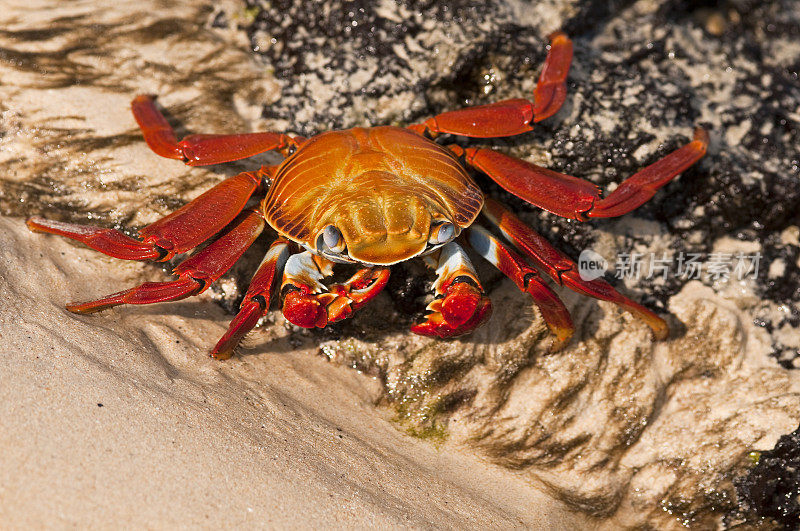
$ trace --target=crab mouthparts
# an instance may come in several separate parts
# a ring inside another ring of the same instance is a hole
[[[430,205],[416,197],[409,197],[398,194],[376,194],[370,198],[361,200],[345,213],[338,213],[337,219],[332,224],[338,234],[334,234],[334,230],[326,227],[328,239],[333,243],[334,237],[340,234],[345,248],[340,253],[355,261],[375,265],[388,265],[404,261],[424,253],[428,247],[432,221]]]

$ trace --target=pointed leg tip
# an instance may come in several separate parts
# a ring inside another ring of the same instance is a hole
[[[45,218],[38,216],[32,216],[26,219],[26,225],[30,231],[39,233],[43,232],[47,232],[48,224],[49,220]]]
[[[701,143],[704,149],[708,146],[709,142],[709,132],[704,128],[699,126],[694,129],[693,140]]]
[[[155,101],[157,97],[155,94],[140,94],[136,95],[132,101],[132,104],[139,103],[147,103]]]
[[[221,361],[229,359],[233,356],[235,350],[244,334],[239,335],[237,334],[231,334],[230,330],[223,335],[214,347],[209,353],[209,357],[216,360]]]
[[[246,299],[242,304],[239,312],[229,324],[228,329],[209,353],[210,357],[217,360],[226,360],[232,357],[236,349],[246,335],[253,330],[261,317],[265,314],[268,306],[268,301],[262,295],[258,295],[253,298]]]
[[[100,304],[96,301],[89,301],[91,302],[69,303],[64,306],[69,312],[82,315],[95,313],[114,306],[116,304]]]
[[[560,30],[556,30],[548,36],[548,40],[553,44],[571,42],[568,36],[564,31]]]
[[[234,350],[232,347],[228,348],[220,348],[218,346],[208,353],[210,358],[220,361],[228,360],[233,356]]]
[[[662,341],[668,338],[670,334],[670,329],[666,321],[651,311],[643,307],[639,306],[636,311],[632,311],[633,314],[643,320],[649,327],[651,329],[654,341]]]
[[[651,327],[655,340],[660,341],[666,340],[670,334],[670,330],[668,325],[664,320],[659,318],[658,322],[649,323]]]
[[[570,342],[572,338],[574,330],[570,329],[561,329],[557,330],[553,330],[553,339],[551,344],[549,348],[549,353],[556,353],[564,349]]]

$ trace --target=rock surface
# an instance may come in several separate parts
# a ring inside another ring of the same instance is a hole
[[[635,212],[622,219],[580,224],[538,212],[481,179],[487,192],[510,203],[524,219],[573,256],[590,247],[612,262],[621,253],[700,253],[761,254],[761,269],[743,280],[651,275],[618,280],[618,288],[668,315],[674,332],[667,342],[653,343],[645,326],[611,306],[559,291],[576,319],[577,336],[565,351],[549,356],[543,322],[513,286],[484,265],[478,266],[496,304],[491,323],[468,338],[445,342],[415,338],[405,331],[424,306],[425,272],[413,263],[396,268],[388,291],[354,319],[319,332],[287,329],[277,312],[247,340],[241,356],[219,368],[201,356],[221,332],[225,316],[208,301],[114,311],[86,318],[64,317],[55,306],[163,275],[158,267],[121,264],[48,237],[23,235],[19,221],[4,221],[7,272],[0,318],[8,360],[19,360],[23,344],[35,344],[40,367],[10,363],[1,368],[15,383],[2,418],[17,418],[45,374],[65,373],[65,386],[96,386],[83,375],[100,375],[125,412],[94,437],[116,429],[145,393],[148,414],[172,424],[188,403],[191,422],[223,435],[242,424],[249,451],[257,453],[274,443],[255,428],[266,410],[285,417],[265,422],[272,434],[285,434],[291,411],[303,411],[291,437],[317,449],[320,422],[330,424],[335,404],[357,404],[353,446],[325,453],[308,477],[287,463],[279,492],[320,475],[325,493],[340,481],[330,471],[356,454],[377,468],[388,447],[403,446],[388,460],[393,474],[434,477],[447,465],[395,465],[426,446],[395,433],[375,415],[371,402],[415,436],[445,442],[438,458],[468,459],[457,451],[464,448],[510,470],[504,472],[469,462],[495,480],[510,482],[510,498],[467,494],[464,512],[447,512],[440,525],[481,525],[477,513],[513,525],[533,522],[519,510],[541,495],[519,485],[519,479],[546,486],[550,496],[597,519],[592,524],[668,527],[758,520],[738,507],[733,481],[748,469],[750,450],[767,450],[800,423],[800,381],[793,370],[800,345],[798,134],[800,8],[793,2],[729,2],[712,10],[684,2],[504,1],[273,2],[241,4],[119,2],[110,10],[84,0],[53,8],[46,1],[7,11],[0,39],[2,136],[0,140],[0,212],[8,216],[36,214],[129,227],[146,225],[236,171],[279,159],[269,154],[240,164],[191,170],[147,152],[129,115],[128,102],[136,93],[155,92],[181,134],[269,129],[309,134],[330,128],[383,123],[407,124],[451,108],[531,95],[549,31],[564,27],[575,40],[575,57],[565,109],[528,135],[484,143],[608,188],[683,143],[697,124],[711,129],[709,156]],[[376,480],[367,473],[350,483],[378,522],[399,522],[405,482],[394,492],[364,489]],[[212,294],[227,310],[233,307],[267,239]],[[415,510],[433,490],[464,495],[461,476],[449,488],[427,482],[420,498],[408,498]],[[177,443],[201,450],[201,432],[178,430]],[[245,477],[272,481],[274,469],[245,467]],[[58,315],[57,324],[75,331],[64,344],[47,323]],[[364,377],[307,355],[313,351],[365,373]],[[66,418],[83,426],[90,417],[80,408],[67,408]],[[289,464],[311,459],[298,443]],[[550,501],[551,518],[567,518],[559,502]],[[91,342],[107,345],[104,355],[85,354]],[[365,438],[373,421],[383,427],[376,439]],[[48,485],[42,467],[26,476]],[[41,276],[18,272],[34,260]],[[201,454],[224,469],[239,471],[210,454]],[[311,382],[296,394],[285,382]],[[188,452],[175,451],[157,455],[175,460]],[[154,440],[129,434],[143,448]],[[322,497],[309,499],[336,514]],[[44,298],[46,309],[25,312]],[[57,453],[50,470],[67,459]]]
[[[782,436],[773,450],[753,455],[757,463],[749,475],[736,483],[738,491],[747,506],[762,516],[771,517],[783,524],[788,529],[794,528],[800,518],[800,439],[800,428],[791,434]]]

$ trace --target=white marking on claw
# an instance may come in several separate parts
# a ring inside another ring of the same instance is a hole
[[[437,276],[434,286],[437,294],[442,294],[441,289],[442,285],[453,278],[460,276],[467,276],[477,280],[477,275],[472,264],[464,250],[456,242],[449,242],[442,247],[436,272]]]
[[[321,273],[313,259],[312,252],[306,251],[301,253],[295,254],[289,257],[284,268],[283,283],[283,287],[287,284],[300,285],[305,285],[312,289],[313,293],[327,292],[327,288],[320,281],[326,277]]]

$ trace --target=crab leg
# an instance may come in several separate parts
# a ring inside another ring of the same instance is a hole
[[[550,49],[548,53],[534,93],[535,103],[523,98],[505,100],[487,105],[471,107],[443,113],[427,120],[422,124],[414,125],[408,128],[422,134],[426,133],[432,137],[442,134],[452,134],[480,138],[500,137],[516,135],[533,130],[532,124],[555,114],[561,108],[566,96],[566,79],[572,58],[572,42],[563,32],[555,32],[550,37]]]
[[[539,309],[548,327],[555,337],[550,349],[553,353],[559,350],[568,343],[574,331],[573,324],[569,312],[557,295],[547,286],[537,271],[528,265],[523,258],[510,249],[481,226],[474,224],[468,228],[468,240],[471,246],[475,251],[494,265],[514,282],[520,290],[529,294]]]
[[[281,291],[284,295],[283,314],[289,322],[305,328],[324,327],[328,324],[350,317],[356,309],[360,308],[379,293],[385,286],[389,278],[389,267],[371,267],[358,270],[350,279],[341,284],[333,284],[329,290],[320,281],[333,274],[333,262],[304,250],[304,252],[290,256],[285,266]]]
[[[499,203],[486,197],[483,213],[495,224],[499,227],[503,234],[530,258],[556,282],[577,292],[598,299],[613,302],[646,322],[651,328],[656,339],[665,339],[669,333],[666,322],[651,311],[617,292],[609,283],[601,279],[585,281],[580,276],[575,262],[562,252],[556,249],[540,235],[534,231]]]
[[[288,241],[283,238],[278,238],[270,247],[252,280],[241,304],[239,312],[231,322],[227,331],[219,341],[211,352],[211,356],[217,359],[227,359],[231,357],[234,349],[245,335],[254,328],[261,317],[269,310],[271,293],[275,277],[283,268],[289,255],[289,248]]]
[[[507,191],[526,201],[557,215],[584,221],[590,218],[615,217],[631,211],[640,206],[652,197],[658,189],[702,158],[706,151],[708,140],[707,132],[700,128],[696,128],[693,141],[646,167],[624,181],[607,198],[601,198],[597,186],[588,181],[560,173],[484,148],[463,148],[451,145],[451,149],[458,157],[463,156],[467,164],[485,173]]]
[[[556,32],[550,35],[550,48],[534,91],[534,98],[535,104],[533,110],[534,122],[539,122],[555,114],[562,106],[566,98],[566,81],[573,55],[572,42],[563,32]]]
[[[411,331],[421,335],[447,338],[465,334],[473,330],[491,316],[492,307],[490,299],[484,295],[473,266],[463,249],[456,242],[450,242],[441,248],[436,267],[437,278],[434,284],[436,298],[425,308],[429,312],[424,321],[411,327]]]
[[[232,224],[221,237],[196,254],[177,265],[173,271],[180,279],[166,282],[148,282],[136,287],[110,295],[94,301],[68,304],[67,309],[72,312],[84,314],[91,313],[122,304],[146,304],[183,299],[200,293],[229,269],[255,240],[264,228],[265,223],[260,213],[255,210],[248,210],[241,215],[239,219]]]
[[[139,231],[143,241],[136,240],[114,229],[61,222],[33,216],[26,221],[29,229],[35,232],[46,232],[71,238],[112,257],[130,260],[148,260],[167,261],[175,255],[192,249],[218,232],[232,221],[243,208],[260,183],[262,172],[253,173],[244,172],[225,180],[177,210]]]
[[[149,147],[157,154],[163,157],[181,160],[191,166],[208,165],[243,159],[266,151],[277,150],[285,155],[305,139],[299,137],[293,138],[284,134],[265,132],[226,135],[214,134],[192,134],[178,141],[174,131],[155,104],[155,96],[139,95],[132,101],[131,109]]]

